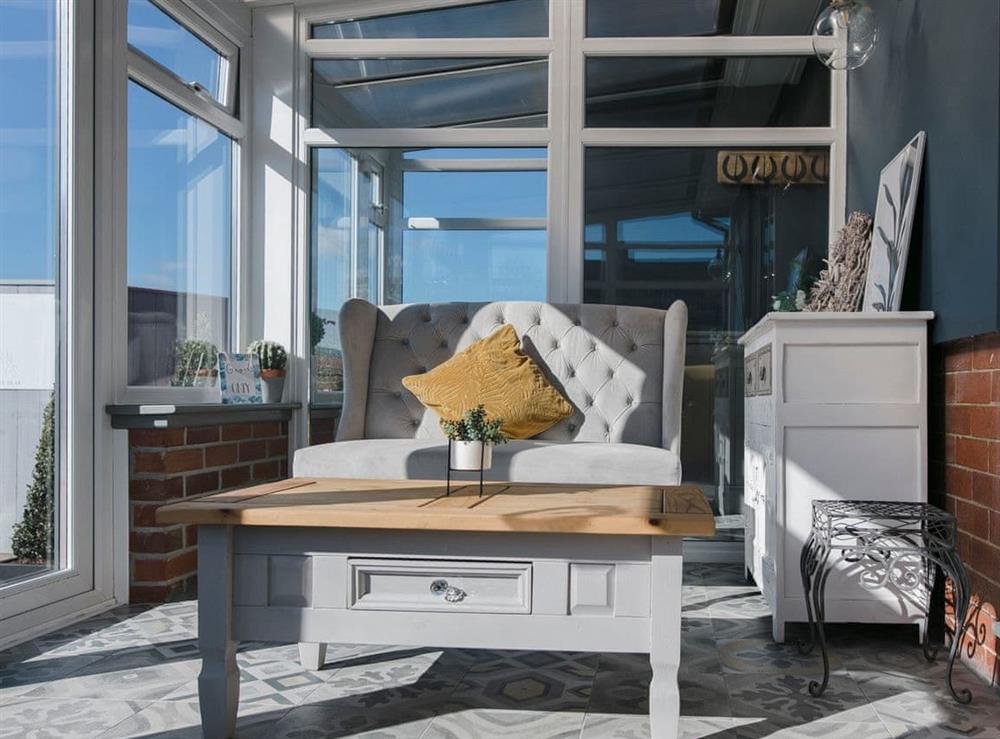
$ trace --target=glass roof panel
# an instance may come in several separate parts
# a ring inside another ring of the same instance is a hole
[[[311,29],[311,37],[317,39],[426,38],[532,37],[548,36],[548,0],[497,0],[495,1],[457,7],[435,9],[326,23],[314,24]]]
[[[589,58],[586,63],[586,125],[596,127],[719,127],[759,126],[830,126],[830,72],[814,57],[756,56],[751,57],[649,57]]]
[[[312,126],[326,128],[481,126],[498,127],[547,125],[548,67],[545,59],[450,58],[446,59],[381,59],[317,60],[313,62],[312,104]]]
[[[755,3],[744,0],[586,0],[586,32],[589,37],[630,37],[744,35],[809,35],[812,31],[812,25],[824,0],[761,0]]]

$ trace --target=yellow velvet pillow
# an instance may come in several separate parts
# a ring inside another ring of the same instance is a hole
[[[511,324],[506,324],[491,335],[475,343],[427,373],[404,377],[401,382],[422,404],[435,411],[443,420],[458,420],[466,410],[482,405],[490,417],[503,419],[502,430],[511,439],[526,439],[539,434],[573,413],[575,409],[548,380],[535,362],[521,350],[518,336]]]

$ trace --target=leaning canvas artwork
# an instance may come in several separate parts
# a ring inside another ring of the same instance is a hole
[[[867,312],[899,311],[903,285],[926,138],[925,132],[921,131],[881,171],[863,308]]]

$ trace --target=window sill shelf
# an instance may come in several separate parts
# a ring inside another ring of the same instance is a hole
[[[284,421],[290,419],[294,411],[301,409],[301,402],[284,403],[236,405],[216,403],[190,404],[114,404],[106,406],[106,412],[110,415],[112,428],[117,429],[205,426],[233,422],[266,421]]]

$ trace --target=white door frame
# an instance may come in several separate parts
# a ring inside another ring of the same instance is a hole
[[[60,261],[57,285],[60,310],[58,325],[59,366],[57,376],[58,510],[59,570],[0,589],[0,648],[114,605],[111,487],[104,483],[104,467],[94,463],[104,413],[98,411],[98,395],[94,390],[94,153],[94,9],[91,4],[59,0],[59,218]]]

